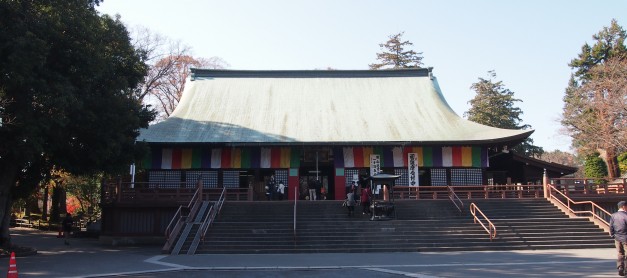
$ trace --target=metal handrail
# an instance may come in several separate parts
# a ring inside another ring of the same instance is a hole
[[[485,215],[477,206],[475,203],[471,203],[470,207],[470,211],[473,216],[474,220],[474,223],[480,222],[479,223],[488,233],[490,238],[490,242],[492,239],[496,237],[496,228],[494,225]],[[477,210],[483,218],[487,221],[488,225],[488,227],[477,217],[476,212]]]
[[[298,197],[297,193],[298,193],[295,189],[294,196],[295,194],[294,200],[293,217],[293,235],[295,241],[296,239],[296,229],[297,211],[297,207]]]
[[[175,220],[179,221],[178,220],[182,215],[182,210],[183,206],[179,206],[179,207],[175,214],[169,223],[165,230],[165,235],[168,239],[171,232],[171,230],[175,224]]]
[[[598,215],[595,210],[597,210],[605,214],[608,218],[611,217],[611,213],[599,206],[595,203],[591,201],[577,201],[579,202],[574,201],[552,185],[549,183],[549,199],[559,203],[571,213],[575,215],[584,214],[590,214],[591,221],[595,222],[595,220],[600,222],[604,224],[609,231],[609,223],[603,218]],[[587,204],[591,204],[592,210],[584,211],[576,211],[571,207],[571,203],[573,205]],[[553,196],[553,192],[556,192],[564,198],[566,199],[567,203],[565,204],[558,198]]]
[[[201,225],[200,232],[201,230],[201,241],[204,242],[205,236],[209,228],[221,210],[223,205],[226,198],[226,187],[224,187],[222,192],[217,202],[212,206],[211,206],[210,210]]]
[[[462,210],[463,211],[464,204],[463,202],[457,195],[454,191],[452,187],[448,186],[447,185],[449,196],[449,198],[457,208],[461,214]],[[458,205],[456,201],[460,202],[459,203],[459,205]]]

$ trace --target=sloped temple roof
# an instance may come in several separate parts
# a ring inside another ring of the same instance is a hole
[[[187,82],[181,101],[169,118],[141,131],[138,141],[157,143],[194,143],[269,144],[304,143],[327,144],[465,144],[469,145],[516,142],[523,140],[531,134],[534,130],[509,130],[490,127],[465,120],[457,115],[448,105],[441,92],[436,79],[428,69],[369,71],[245,71],[192,69],[192,80]]]

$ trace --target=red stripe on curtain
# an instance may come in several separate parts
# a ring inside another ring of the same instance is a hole
[[[170,169],[181,169],[182,155],[182,149],[177,148],[172,150],[172,168]]]
[[[271,168],[280,168],[281,156],[281,149],[278,147],[274,147],[272,148],[271,149]]]
[[[232,159],[231,155],[232,149],[230,148],[223,148],[221,152],[221,168],[225,169],[232,168]]]
[[[354,166],[357,168],[361,168],[364,167],[363,152],[363,147],[353,147]]]
[[[452,147],[452,158],[453,166],[455,167],[459,167],[463,166],[462,160],[463,161],[462,157],[463,153],[462,151],[462,147],[458,146],[454,147]]]

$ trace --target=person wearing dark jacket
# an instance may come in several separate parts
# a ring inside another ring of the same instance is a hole
[[[627,202],[621,200],[618,204],[618,211],[612,214],[609,225],[610,227],[610,235],[615,241],[615,245],[617,252],[617,262],[618,276],[625,276],[625,251],[627,248]]]
[[[62,222],[62,226],[64,233],[64,243],[65,245],[69,245],[69,239],[71,231],[72,231],[73,223],[74,222],[72,217],[70,213],[68,212]]]

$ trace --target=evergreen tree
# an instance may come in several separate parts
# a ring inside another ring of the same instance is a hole
[[[416,68],[420,68],[422,64],[422,52],[417,52],[413,50],[406,50],[405,48],[413,45],[413,43],[406,41],[402,41],[403,32],[389,36],[389,40],[385,43],[379,45],[381,48],[382,52],[377,54],[377,60],[379,63],[370,64],[369,66],[371,70],[388,69]]]
[[[41,1],[19,0],[0,0],[0,93],[1,117],[11,120],[0,125],[0,213],[0,244],[9,245],[8,227],[12,198],[17,191],[24,192],[32,191],[42,178],[55,167],[73,174],[85,174],[100,171],[123,171],[138,155],[138,146],[135,142],[139,129],[148,125],[155,115],[129,93],[143,78],[146,72],[145,57],[132,46],[127,30],[119,19],[99,15],[95,8],[101,0],[57,0]]]
[[[478,82],[472,84],[471,88],[476,92],[476,96],[468,102],[472,106],[464,115],[468,120],[489,126],[506,129],[526,129],[532,126],[523,123],[520,117],[523,113],[521,109],[515,106],[515,102],[522,102],[514,97],[514,93],[505,87],[502,81],[493,81],[496,76],[495,71],[489,71],[489,75],[488,79],[480,78]],[[520,144],[513,148],[517,152],[529,156],[540,156],[543,152],[543,148],[533,145],[533,140],[528,138]]]
[[[607,176],[608,173],[606,165],[603,160],[599,157],[599,153],[592,153],[594,154],[587,155],[584,162],[584,173],[586,178],[599,178],[594,182],[599,183],[603,183],[608,181],[602,179]]]

